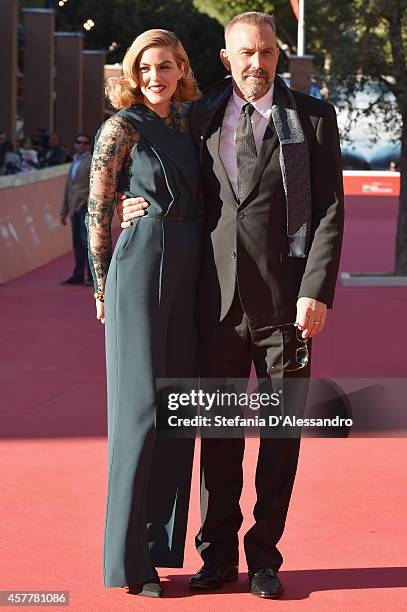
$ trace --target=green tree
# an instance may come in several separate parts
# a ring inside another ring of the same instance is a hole
[[[324,0],[313,0],[307,4],[309,51],[320,57],[328,58],[325,68],[331,91],[341,92],[341,100],[346,99],[348,107],[354,112],[353,120],[362,114],[370,118],[372,140],[376,137],[375,124],[379,113],[392,133],[396,133],[401,143],[400,198],[396,240],[395,267],[396,274],[407,275],[407,10],[407,0],[337,0],[331,3]],[[352,105],[355,92],[368,89],[371,95],[373,90],[376,96],[365,109],[355,109]],[[393,93],[395,104],[389,101],[389,92]]]

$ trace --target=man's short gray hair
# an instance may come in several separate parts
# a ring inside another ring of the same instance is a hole
[[[239,23],[243,23],[253,25],[268,24],[271,28],[275,35],[276,33],[276,24],[274,16],[269,14],[264,13],[255,11],[248,12],[242,13],[233,18],[226,24],[225,29],[225,39],[233,26]]]

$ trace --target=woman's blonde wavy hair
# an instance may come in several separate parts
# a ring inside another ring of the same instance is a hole
[[[171,47],[175,60],[179,68],[182,68],[182,76],[177,85],[173,100],[180,102],[195,100],[202,96],[190,67],[189,59],[185,50],[178,38],[173,32],[161,29],[152,29],[144,32],[137,37],[127,51],[123,60],[123,76],[109,78],[105,84],[105,93],[114,108],[121,109],[143,101],[143,95],[140,88],[138,73],[140,59],[145,50],[152,47]]]

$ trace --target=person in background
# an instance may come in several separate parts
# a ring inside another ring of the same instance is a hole
[[[7,138],[7,134],[4,132],[0,132],[0,175],[7,174],[6,169],[6,158],[10,152],[14,150],[12,142]],[[18,156],[18,166],[20,166],[20,159]]]
[[[395,172],[399,171],[398,170],[397,163],[395,160],[390,160],[388,167],[388,171]]]
[[[50,167],[66,163],[66,152],[64,148],[61,143],[61,139],[57,133],[54,132],[50,134],[48,144],[48,148],[44,155],[43,162],[43,167]]]
[[[89,136],[84,133],[78,133],[75,143],[75,152],[67,179],[62,207],[60,214],[60,218],[62,225],[66,225],[66,220],[69,215],[72,228],[72,237],[75,260],[75,267],[72,276],[62,282],[61,284],[82,285],[93,286],[91,271],[88,260],[87,243],[87,231],[85,223],[85,219],[87,211],[87,203],[89,191],[89,179],[92,156],[90,150],[91,141]],[[85,279],[85,266],[87,272],[87,276]]]
[[[3,167],[4,163],[5,148],[6,142],[11,142],[7,140],[7,136],[5,132],[0,132],[0,169]]]
[[[31,140],[32,139],[26,138],[23,142],[21,147],[19,148],[18,152],[21,158],[21,168],[20,172],[23,173],[29,172],[34,169],[38,169],[39,167],[38,152],[33,148]]]
[[[32,148],[36,150],[38,156],[39,168],[43,168],[45,155],[48,149],[48,144],[49,134],[46,129],[42,128],[37,128],[31,136]]]
[[[20,172],[21,166],[21,159],[19,155],[14,152],[14,148],[12,142],[7,139],[2,146],[0,166],[0,175],[7,175],[16,174]]]

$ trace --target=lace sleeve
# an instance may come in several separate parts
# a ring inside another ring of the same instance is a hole
[[[115,199],[120,173],[129,162],[131,150],[138,138],[138,131],[125,119],[118,116],[113,116],[104,123],[96,136],[90,174],[90,187],[86,223],[88,231],[88,254],[95,290],[104,293],[104,288],[112,253],[111,221],[114,213]]]

